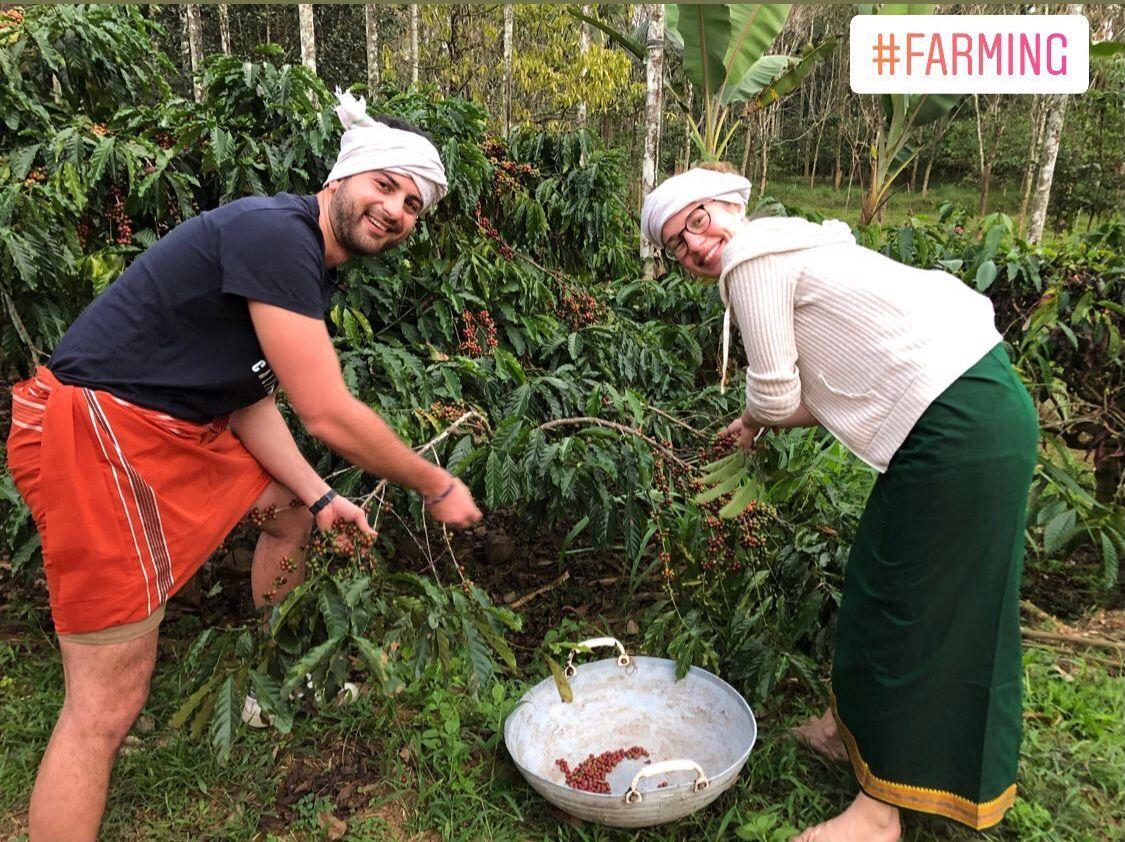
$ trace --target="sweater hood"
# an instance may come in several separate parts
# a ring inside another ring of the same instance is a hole
[[[823,246],[844,244],[855,245],[856,241],[848,225],[840,220],[828,220],[818,224],[799,217],[763,217],[750,222],[727,243],[721,258],[722,269],[719,281],[719,290],[725,304],[727,299],[726,280],[731,269],[740,264],[766,255],[779,254]]]

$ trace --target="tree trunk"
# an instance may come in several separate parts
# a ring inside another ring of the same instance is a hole
[[[379,86],[381,79],[381,73],[379,53],[379,35],[377,22],[378,10],[378,4],[365,4],[366,59],[367,63],[368,83],[369,92],[375,91]]]
[[[842,145],[844,130],[844,116],[842,113],[839,118],[835,152],[834,189],[838,191],[842,184],[843,178],[842,157]],[[843,100],[841,99],[841,106],[843,106]]]
[[[503,135],[506,139],[511,132],[513,43],[514,31],[514,5],[508,2],[503,8],[503,60],[502,105]]]
[[[819,158],[819,153],[823,136],[823,122],[818,132],[815,146],[809,171],[809,185],[810,189],[814,187]]]
[[[1054,173],[1065,115],[1069,99],[1068,95],[1053,95],[1048,97],[1046,105],[1047,113],[1042,161],[1036,184],[1028,231],[1028,242],[1038,243],[1041,238],[1045,225]],[[1068,4],[1067,8],[1068,14],[1082,15],[1083,4]]]
[[[587,74],[586,65],[590,43],[589,25],[584,22],[579,26],[579,50],[581,58],[581,74],[584,79]],[[576,124],[580,128],[585,128],[587,123],[587,103],[583,97],[577,104]],[[581,10],[583,15],[590,16],[591,9],[590,5],[582,5]]]
[[[987,180],[982,127],[982,120],[979,102],[979,95],[974,94],[973,99],[975,116],[976,134],[978,142],[978,159],[982,190],[978,210],[979,214],[983,216],[986,203]]]
[[[759,195],[764,195],[767,183],[768,167],[769,131],[769,123],[770,117],[763,112],[759,110],[760,144],[760,172]]]
[[[313,4],[298,4],[299,16],[299,30],[302,64],[313,73],[316,73],[316,51]]]
[[[642,202],[656,185],[662,110],[662,101],[664,25],[664,7],[660,4],[645,4],[644,8],[649,23],[647,37],[645,121],[644,152],[642,171],[641,198]],[[655,247],[642,236],[640,256],[643,263],[643,276],[650,279],[654,276]]]
[[[1028,161],[1022,187],[1022,195],[1019,216],[1019,230],[1021,235],[1027,220],[1027,212],[1040,157],[1047,110],[1042,96],[1037,96],[1028,153]]]
[[[936,157],[936,152],[932,155],[931,155],[928,161],[923,178],[921,196],[924,199],[927,195],[930,176],[934,160]]]
[[[684,115],[684,133],[685,133],[683,154],[682,158],[683,162],[683,170],[689,169],[691,159],[691,126],[689,118],[692,112],[694,89],[690,81],[685,80],[686,96],[686,111]],[[745,154],[742,171],[745,172]]]
[[[856,171],[858,167],[859,155],[857,150],[853,145],[851,153],[851,164],[849,170],[847,189],[845,204],[845,214],[850,206],[850,199]]]
[[[808,92],[809,85],[801,85],[799,92],[799,98],[798,113],[799,119],[802,125],[807,124],[806,105],[806,96]],[[808,178],[809,156],[809,138],[807,137],[801,141],[802,149],[802,177]]]
[[[981,216],[985,216],[987,211],[990,187],[990,182],[992,167],[991,163],[985,165],[985,168],[981,175],[981,189],[978,213]]]
[[[992,135],[988,146],[989,150],[985,156],[985,163],[982,175],[982,191],[980,207],[980,216],[986,215],[987,211],[991,173],[993,171],[1000,144],[1000,140],[1005,126],[1003,115],[994,114],[995,122]],[[999,101],[997,100],[995,108],[999,108]]]
[[[186,16],[187,30],[194,100],[200,103],[203,94],[201,74],[202,70],[202,30],[199,4],[186,4]]]
[[[419,80],[419,41],[418,37],[419,23],[419,7],[415,4],[411,4],[409,8],[409,59],[411,71],[411,85],[417,85]]]
[[[1038,243],[1042,236],[1045,225],[1054,173],[1065,115],[1069,99],[1067,95],[1053,95],[1048,97],[1045,108],[1047,112],[1041,158],[1042,162],[1036,183],[1030,215],[1027,239],[1032,243]]]
[[[177,5],[177,9],[181,25],[180,36],[180,49],[181,65],[184,77],[190,79],[192,74],[191,67],[191,55],[188,32],[187,5]]]
[[[219,21],[221,45],[221,50],[224,55],[230,55],[232,51],[230,34],[229,17],[229,4],[218,4]]]
[[[746,135],[744,149],[740,171],[749,181],[750,177],[748,170],[750,163],[750,156],[752,145],[751,113],[746,113],[743,118],[746,129]]]

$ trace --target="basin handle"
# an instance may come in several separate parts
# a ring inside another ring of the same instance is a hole
[[[629,804],[638,803],[644,798],[637,788],[639,782],[644,778],[680,771],[694,771],[698,775],[693,783],[693,791],[698,792],[708,787],[710,782],[700,765],[694,761],[687,759],[678,759],[658,762],[644,766],[636,773],[629,788],[624,797],[625,802]]]
[[[619,653],[617,660],[619,666],[628,667],[632,662],[622,643],[614,637],[590,638],[577,644],[578,647],[590,648],[611,647],[617,648]],[[565,673],[568,678],[573,678],[577,671],[574,665],[574,658],[579,649],[571,649],[568,658]]]

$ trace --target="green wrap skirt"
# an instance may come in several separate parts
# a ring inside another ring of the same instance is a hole
[[[1027,497],[1036,460],[1037,418],[1031,399],[1012,368],[1002,345],[998,345],[945,390],[925,411],[872,489],[857,531],[846,572],[832,675],[834,714],[861,787],[868,795],[896,806],[946,816],[979,830],[997,823],[1014,801],[1021,723],[1021,669],[1019,597]]]

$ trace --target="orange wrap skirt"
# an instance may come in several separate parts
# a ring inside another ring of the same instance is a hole
[[[209,424],[194,424],[124,401],[104,391],[62,384],[44,367],[12,388],[12,425],[8,440],[8,467],[35,520],[40,535],[53,619],[58,634],[82,634],[142,621],[163,605],[198,569],[268,486],[270,477],[231,431],[226,417]]]

